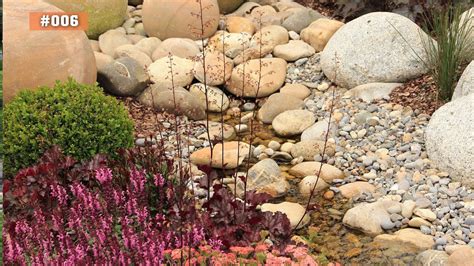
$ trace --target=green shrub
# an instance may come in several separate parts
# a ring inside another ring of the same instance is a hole
[[[133,123],[129,118],[126,109],[115,98],[104,95],[100,87],[80,84],[70,78],[69,81],[63,83],[57,82],[53,89],[44,86],[33,91],[24,90],[17,97],[5,106],[4,113],[4,137],[5,173],[7,177],[14,175],[17,171],[31,165],[37,161],[43,153],[54,145],[58,145],[65,153],[78,159],[88,159],[99,153],[111,154],[119,148],[130,147],[133,143]]]

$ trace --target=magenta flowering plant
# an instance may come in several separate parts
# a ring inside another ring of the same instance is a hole
[[[23,196],[29,199],[21,204],[10,205],[11,214],[5,225],[4,243],[5,247],[5,264],[36,264],[40,265],[51,264],[119,264],[144,263],[158,264],[165,263],[164,250],[188,247],[192,248],[205,243],[205,233],[202,226],[189,219],[184,219],[184,214],[179,212],[179,208],[171,207],[176,212],[159,211],[162,203],[156,202],[152,211],[149,204],[150,189],[162,190],[160,197],[165,202],[176,202],[172,180],[168,180],[159,173],[150,173],[141,165],[131,166],[127,171],[98,164],[92,176],[86,171],[85,176],[77,175],[75,179],[65,172],[74,173],[76,168],[85,169],[84,166],[76,166],[70,158],[60,156],[58,148],[48,153],[38,165],[20,172],[16,179],[19,183],[11,184],[8,193],[13,200],[17,200],[18,191],[25,191]],[[51,175],[56,174],[56,181],[43,179],[41,183],[42,191],[33,190],[22,180],[42,179],[47,172]],[[30,196],[38,193],[50,202],[47,204],[37,203],[41,199]],[[47,161],[52,158],[58,159],[56,165]],[[50,171],[40,171],[48,165]],[[43,189],[42,184],[48,184]]]
[[[289,222],[284,214],[261,213],[256,207],[269,199],[268,195],[249,192],[246,208],[241,200],[235,199],[225,187],[215,185],[213,197],[202,208],[197,208],[194,198],[186,186],[189,176],[188,171],[174,168],[174,162],[166,157],[162,150],[148,148],[124,150],[113,160],[99,156],[88,162],[79,163],[69,157],[63,155],[59,149],[55,148],[45,154],[38,164],[20,171],[15,178],[6,183],[5,197],[8,202],[7,215],[4,232],[4,259],[6,265],[42,264],[158,264],[175,263],[178,249],[180,261],[191,257],[191,251],[203,246],[209,246],[217,252],[229,252],[229,247],[252,245],[261,241],[261,231],[265,229],[273,242],[281,246],[285,245],[291,231]],[[165,251],[174,251],[171,257]]]

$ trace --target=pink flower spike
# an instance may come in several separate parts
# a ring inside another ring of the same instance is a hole
[[[103,168],[96,170],[96,174],[95,176],[98,181],[102,184],[103,184],[112,180],[112,171],[108,168]]]
[[[159,173],[154,175],[154,184],[159,187],[163,187],[165,183],[165,180],[163,176]]]

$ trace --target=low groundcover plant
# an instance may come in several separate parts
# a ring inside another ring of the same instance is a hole
[[[302,262],[306,265],[314,264],[313,258],[307,254],[306,248],[287,245],[291,229],[288,219],[281,213],[260,212],[256,207],[268,200],[268,195],[249,192],[245,213],[242,201],[235,199],[226,188],[216,185],[212,197],[200,210],[190,192],[185,190],[187,177],[174,178],[173,161],[164,157],[164,151],[148,147],[124,150],[119,153],[119,159],[112,160],[100,155],[89,161],[78,164],[73,158],[64,155],[59,148],[55,147],[44,155],[36,165],[22,170],[12,179],[5,182],[5,206],[7,214],[4,235],[4,259],[6,265],[107,264],[191,264],[270,263],[289,264]],[[274,243],[273,247],[264,244],[263,234]],[[233,213],[238,214],[234,220]]]

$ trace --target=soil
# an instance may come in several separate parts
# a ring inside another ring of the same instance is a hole
[[[438,108],[442,106],[445,102],[437,99],[437,88],[433,79],[430,75],[425,75],[413,80],[412,80],[397,88],[393,90],[390,96],[390,101],[404,106],[409,106],[414,110],[418,110],[422,113],[432,115]]]

